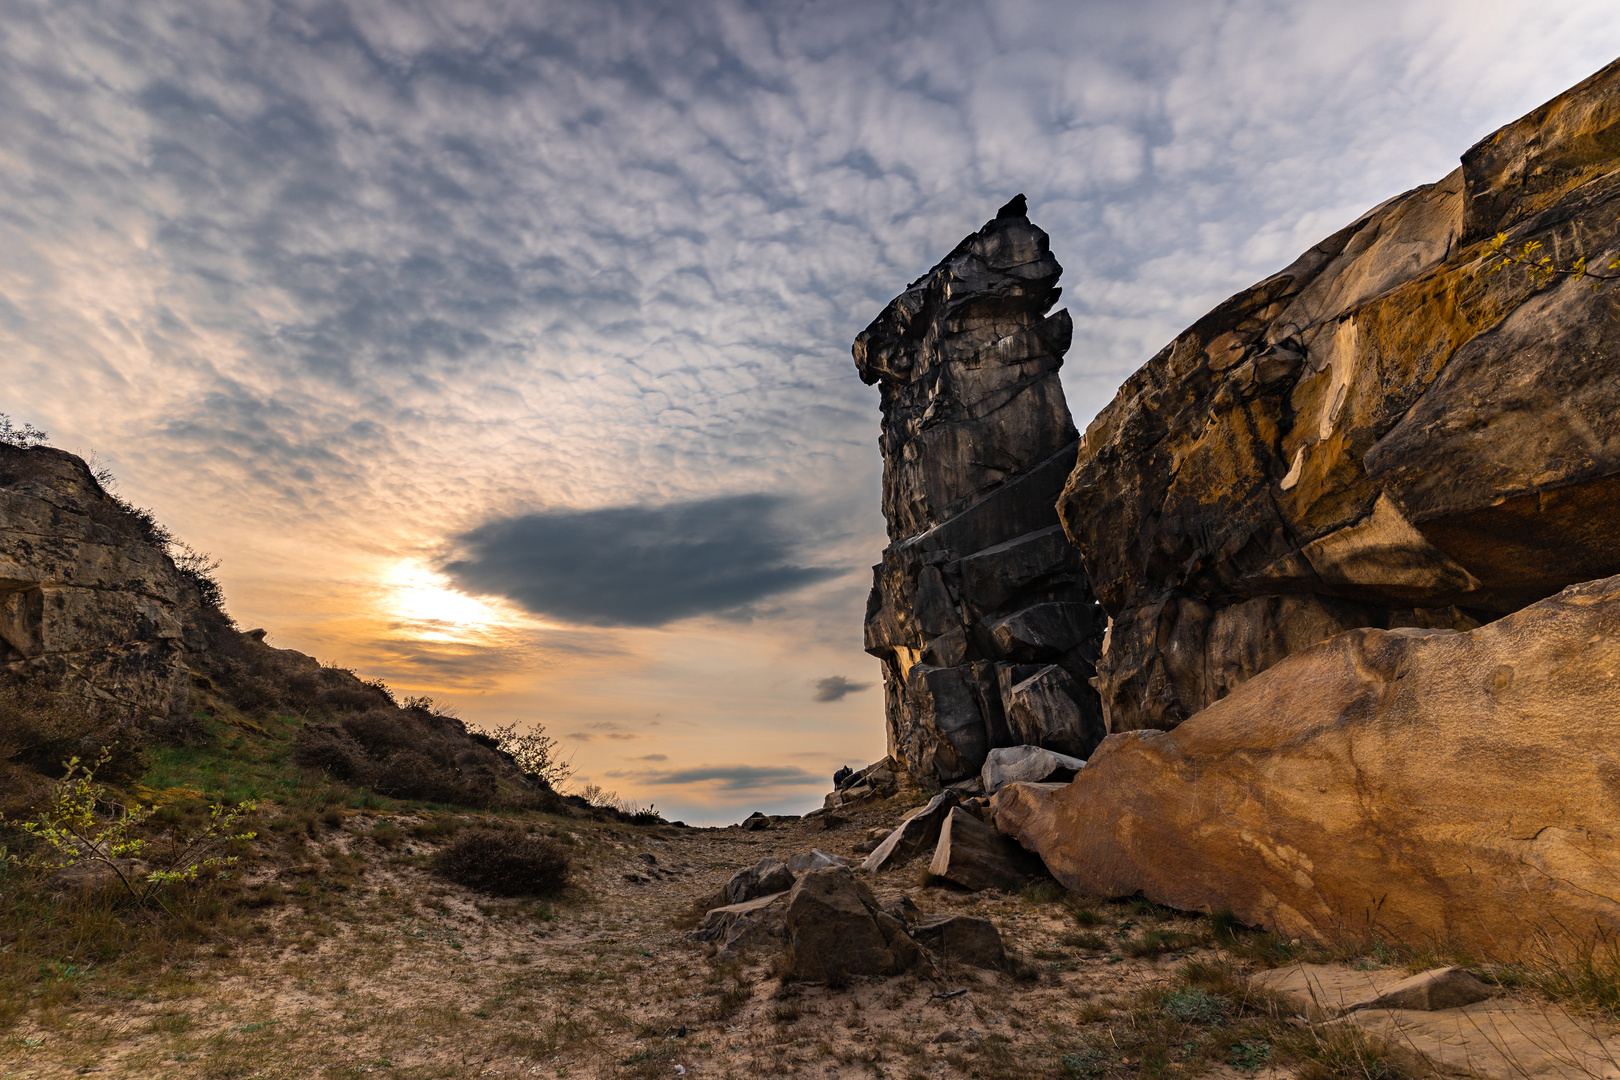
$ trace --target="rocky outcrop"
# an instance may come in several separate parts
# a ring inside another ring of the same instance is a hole
[[[1195,323],[1130,378],[1087,430],[1058,508],[1111,624],[1096,679],[1109,731],[1172,727],[1292,653],[1355,627],[1471,629],[1575,583],[1620,572],[1620,323],[1614,316],[1620,285],[1514,267],[1488,274],[1492,237],[1504,233],[1507,252],[1535,243],[1554,269],[1572,270],[1579,260],[1602,273],[1620,252],[1620,68],[1617,63],[1471,148],[1453,174],[1381,205]]]
[[[1315,940],[1376,935],[1415,944],[1438,944],[1482,956],[1516,958],[1544,950],[1571,956],[1598,935],[1620,934],[1619,756],[1613,734],[1620,711],[1620,576],[1579,585],[1473,631],[1358,629],[1288,657],[1171,731],[1135,731],[1109,735],[1070,784],[1058,787],[1013,783],[993,799],[997,826],[1040,855],[1059,882],[1084,894],[1116,896],[1136,894],[1179,909],[1230,910],[1245,923]]]
[[[863,382],[880,384],[882,399],[883,506],[891,542],[876,568],[866,619],[865,649],[883,660],[890,753],[921,783],[939,785],[975,775],[992,747],[1028,742],[1083,756],[1102,735],[1101,715],[1090,684],[1103,622],[1073,548],[1066,541],[1052,505],[1075,461],[1075,432],[1057,374],[1073,330],[1068,311],[1051,312],[1062,268],[1050,254],[1047,236],[1024,216],[1021,196],[888,305],[854,342],[854,360]]]
[[[164,725],[185,715],[189,684],[185,655],[206,646],[204,605],[194,580],[176,568],[152,519],[129,510],[106,493],[80,458],[50,447],[20,448],[0,443],[0,665],[13,678],[44,679],[124,721],[149,727]]]

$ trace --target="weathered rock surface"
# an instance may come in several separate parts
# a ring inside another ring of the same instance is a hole
[[[1091,678],[1104,624],[1074,550],[1066,541],[1052,505],[1075,461],[1075,432],[1057,374],[1073,330],[1067,310],[1050,314],[1062,269],[1050,254],[1047,236],[1013,204],[988,223],[892,302],[854,342],[854,359],[863,381],[881,386],[883,415],[884,507],[891,542],[875,572],[866,621],[866,650],[883,660],[890,753],[915,779],[937,785],[976,775],[990,749],[1019,742],[1035,742],[1084,755],[1104,731]],[[1051,671],[1015,701],[1009,689],[1045,668]],[[1007,668],[1029,669],[1010,683]]]
[[[1025,866],[1026,854],[995,828],[982,822],[962,807],[951,809],[941,830],[930,867],[930,873],[975,891],[996,887],[1012,891],[1022,887],[1030,879]]]
[[[722,951],[754,947],[781,947],[785,938],[787,891],[782,891],[754,897],[745,901],[709,910],[693,935],[696,940],[721,942]]]
[[[1356,629],[1288,658],[1169,732],[1139,731],[1110,735],[1072,782],[1059,788],[1013,783],[994,796],[997,825],[1041,857],[1064,886],[1093,895],[1144,895],[1178,909],[1229,909],[1245,922],[1316,940],[1373,932],[1402,941],[1448,943],[1485,956],[1521,957],[1538,948],[1568,953],[1596,933],[1620,933],[1620,809],[1615,796],[1620,760],[1612,731],[1620,709],[1620,576],[1579,585],[1471,632]]]
[[[874,872],[898,867],[923,854],[934,850],[946,818],[959,802],[951,792],[941,792],[905,819],[885,837],[862,864],[862,869]]]
[[[993,749],[981,770],[981,782],[985,794],[993,794],[1008,783],[1019,782],[1059,782],[1071,779],[1087,764],[1084,760],[1029,745]]]
[[[1614,1074],[1620,1046],[1612,1025],[1553,1003],[1517,999],[1454,968],[1436,969],[1407,979],[1402,971],[1365,971],[1338,964],[1298,964],[1253,975],[1252,982],[1281,996],[1299,1015],[1320,1021],[1342,1016],[1338,1023],[1353,1024],[1398,1047],[1428,1059],[1442,1074],[1482,1077],[1495,1080],[1578,1080]],[[1403,1005],[1400,996],[1425,983],[1430,989]]]
[[[754,866],[740,870],[729,880],[721,893],[726,905],[735,905],[759,896],[791,890],[796,876],[782,860],[766,856]]]
[[[831,867],[808,872],[796,883],[788,897],[785,926],[787,941],[785,959],[787,972],[796,978],[810,980],[834,980],[856,975],[893,975],[912,968],[921,957],[920,950],[896,917],[883,910],[870,889],[846,867]]]
[[[991,921],[984,918],[955,914],[926,918],[913,925],[912,932],[916,941],[926,946],[949,962],[963,963],[984,968],[1001,967],[1005,961],[1005,951],[1000,935]]]
[[[843,856],[829,854],[818,849],[794,855],[785,861],[785,868],[796,878],[810,871],[833,866],[847,865],[850,861]]]
[[[1592,289],[1566,275],[1541,282],[1523,268],[1483,274],[1488,240],[1501,231],[1512,250],[1534,241],[1564,269],[1582,258],[1602,269],[1620,253],[1620,65],[1613,65],[1474,146],[1451,175],[1390,200],[1306,252],[1294,264],[1218,306],[1135,373],[1087,429],[1058,509],[1112,625],[1096,676],[1109,731],[1172,727],[1292,653],[1354,627],[1470,629],[1575,583],[1620,572],[1620,323],[1613,315],[1617,285]]]
[[[1431,1011],[1460,1008],[1500,995],[1500,989],[1485,983],[1458,966],[1435,968],[1408,977],[1401,971],[1381,970],[1365,971],[1334,964],[1297,964],[1254,974],[1250,981],[1281,995],[1302,1016],[1320,1020],[1366,1009],[1392,1009]]]
[[[203,604],[195,583],[176,568],[146,520],[137,517],[108,496],[80,458],[48,446],[26,449],[0,444],[0,666],[19,678],[45,678],[138,724],[157,727],[185,715],[189,684],[184,654],[206,646],[201,627]]]

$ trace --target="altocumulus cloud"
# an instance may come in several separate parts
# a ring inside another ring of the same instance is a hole
[[[446,563],[443,570],[458,588],[471,592],[508,597],[535,614],[593,626],[658,626],[690,616],[726,611],[842,573],[832,568],[797,565],[793,560],[794,534],[778,519],[779,499],[763,493],[712,498],[658,506],[624,506],[590,510],[537,512],[490,522],[458,538],[464,557]]]

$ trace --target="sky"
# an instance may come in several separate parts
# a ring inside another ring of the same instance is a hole
[[[1610,1],[1252,0],[1009,2],[358,2],[0,0],[0,411],[112,469],[121,494],[218,559],[229,613],[270,640],[447,705],[470,724],[544,725],[586,782],[696,824],[818,806],[838,765],[864,765],[885,753],[878,663],[860,650],[865,597],[882,544],[877,392],[857,380],[848,346],[884,304],[1019,191],[1050,238],[1076,331],[1062,381],[1082,428],[1130,373],[1194,318],[1388,197],[1445,175],[1471,144],[1620,55],[1620,7]]]

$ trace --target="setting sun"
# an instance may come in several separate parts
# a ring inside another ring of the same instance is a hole
[[[406,561],[397,564],[384,579],[386,613],[399,621],[421,624],[427,637],[447,640],[472,636],[511,623],[510,617],[490,603],[449,588],[440,575],[418,563]]]

